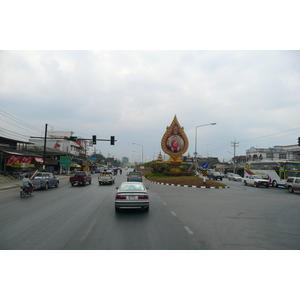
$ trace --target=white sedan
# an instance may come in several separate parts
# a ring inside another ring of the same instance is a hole
[[[117,188],[117,192],[115,198],[115,210],[116,212],[120,210],[121,209],[135,208],[142,209],[146,211],[150,210],[149,209],[149,198],[147,189],[142,182],[124,182],[118,187]]]

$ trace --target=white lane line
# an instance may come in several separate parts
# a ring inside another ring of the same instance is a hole
[[[188,233],[192,235],[194,233],[187,227],[189,226],[183,226],[186,230]]]
[[[171,213],[173,216],[177,216],[175,212],[173,211],[171,211]]]
[[[86,231],[82,236],[79,241],[82,242],[86,239],[88,235],[96,223],[97,219],[94,219],[92,223],[90,225]]]
[[[162,201],[163,205],[167,206],[167,205],[163,200],[163,203]]]

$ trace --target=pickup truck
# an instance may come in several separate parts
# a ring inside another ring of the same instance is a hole
[[[30,179],[33,184],[35,189],[43,189],[47,190],[50,187],[56,187],[56,189],[59,185],[59,180],[53,173],[49,172],[39,172],[34,174],[32,179]]]
[[[134,172],[129,172],[127,175],[127,181],[135,181],[142,182],[142,172],[136,171],[132,171]]]
[[[70,177],[70,182],[73,187],[75,184],[80,185],[86,185],[87,183],[91,184],[91,177],[90,173],[83,171],[78,171],[73,175],[75,176]]]
[[[107,171],[103,171],[98,177],[99,186],[100,185],[106,184],[110,184],[112,185],[114,183],[115,179],[112,172]]]
[[[285,188],[287,188],[290,193],[293,193],[295,191],[300,191],[300,177],[288,177],[286,182],[285,184]]]
[[[246,187],[246,185],[251,185],[255,187],[262,186],[264,186],[268,189],[270,184],[268,179],[264,179],[262,176],[258,175],[251,175],[247,177],[242,179],[242,181]]]

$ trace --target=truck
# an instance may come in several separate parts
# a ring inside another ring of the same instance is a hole
[[[112,185],[115,181],[115,179],[112,172],[108,171],[103,171],[103,173],[102,171],[98,177],[98,179],[99,185],[108,184]]]
[[[142,178],[143,176],[142,172],[136,171],[132,171],[134,172],[129,172],[127,175],[127,181],[135,181],[142,182]]]
[[[208,172],[207,177],[211,180],[218,180],[222,181],[223,176],[222,175],[220,172]]]
[[[86,185],[87,183],[91,184],[92,179],[90,173],[83,171],[78,171],[74,174],[75,175],[69,178],[71,179],[69,179],[72,186],[76,185],[74,184],[81,185]]]
[[[242,181],[246,187],[246,185],[251,185],[255,187],[264,186],[269,189],[270,183],[268,179],[264,179],[262,176],[258,175],[250,175],[250,176],[243,178],[242,177]]]
[[[59,180],[53,173],[49,172],[35,172],[31,178],[30,179],[33,184],[35,189],[43,189],[47,190],[50,187],[56,187],[56,189],[59,185]]]

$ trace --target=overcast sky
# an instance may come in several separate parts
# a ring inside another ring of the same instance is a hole
[[[189,142],[189,149],[185,154],[193,155],[195,148],[195,126],[217,122],[215,126],[202,127],[197,130],[197,151],[200,155],[217,157],[221,160],[229,160],[234,150],[231,142],[237,141],[236,155],[245,155],[245,151],[251,147],[271,147],[275,145],[295,145],[300,132],[299,114],[300,110],[300,51],[294,51],[50,51],[0,51],[0,92],[1,110],[38,129],[42,135],[46,122],[51,130],[72,130],[75,136],[90,138],[95,134],[98,138],[107,139],[113,134],[117,140],[115,146],[110,146],[108,142],[98,142],[96,148],[106,156],[109,154],[120,159],[125,155],[130,161],[138,160],[144,150],[144,162],[156,158],[161,148],[161,139],[176,114],[179,124],[184,127]],[[7,135],[8,130],[28,136],[35,136],[39,133],[8,119],[1,113],[1,135]],[[144,146],[132,145],[136,143]]]

